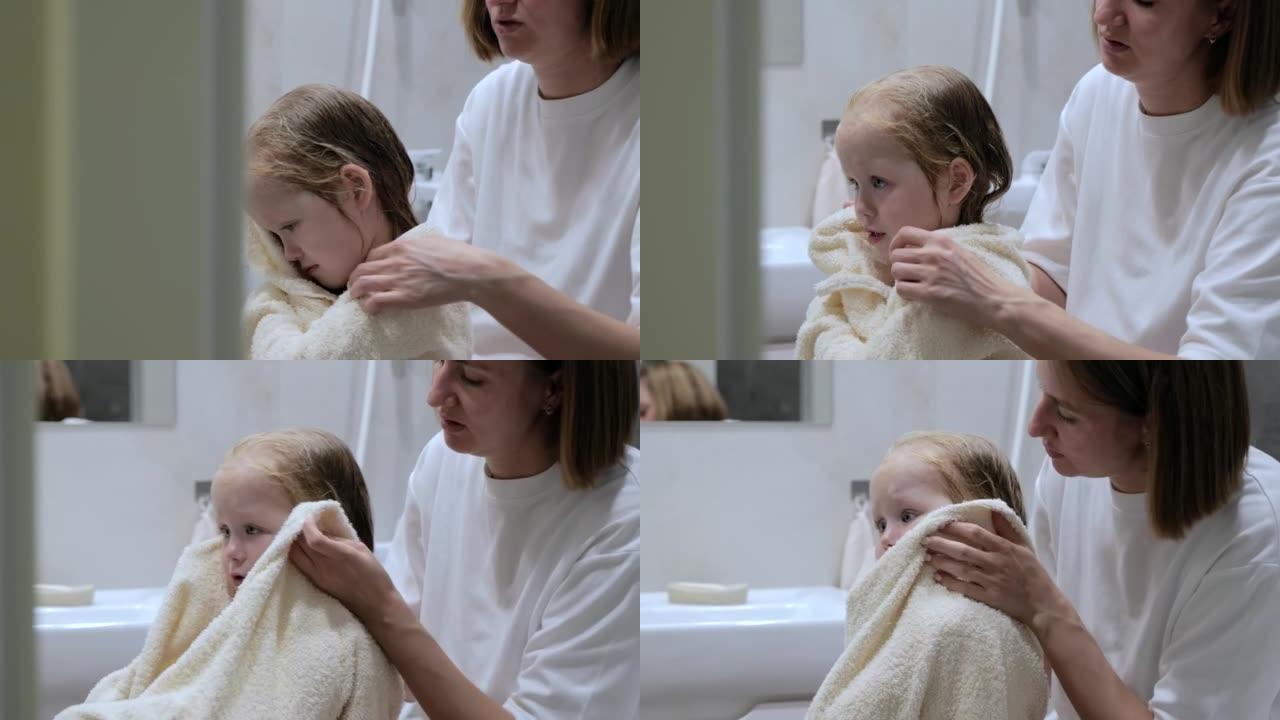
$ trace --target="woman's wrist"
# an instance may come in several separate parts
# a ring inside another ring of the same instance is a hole
[[[1043,647],[1048,645],[1051,638],[1062,630],[1074,625],[1080,625],[1075,609],[1057,587],[1053,586],[1046,594],[1046,598],[1036,603],[1033,612],[1029,625]]]
[[[468,300],[479,307],[488,309],[494,305],[502,302],[517,292],[516,288],[520,282],[528,273],[516,263],[501,255],[485,250],[484,255],[479,258],[472,274],[472,280],[469,284],[470,291]]]
[[[1016,342],[1022,329],[1026,327],[1034,314],[1041,311],[1044,305],[1053,305],[1030,289],[1010,284],[1007,291],[991,298],[991,328]]]

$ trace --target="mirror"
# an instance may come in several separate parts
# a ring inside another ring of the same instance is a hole
[[[640,385],[641,421],[764,422],[791,422],[826,424],[831,423],[831,366],[829,361],[757,360],[690,360],[686,361],[646,361],[642,363]]]
[[[174,361],[45,361],[36,362],[36,419],[50,426],[90,426],[96,423],[129,423],[153,426],[172,426],[176,420],[176,365]]]

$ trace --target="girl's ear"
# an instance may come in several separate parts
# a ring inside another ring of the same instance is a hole
[[[374,194],[371,175],[366,169],[358,165],[349,163],[340,168],[340,175],[348,185],[352,195],[352,199],[359,211],[366,209],[373,200]]]
[[[959,208],[968,196],[975,180],[975,173],[969,162],[962,158],[954,158],[949,165],[945,179],[945,202],[950,207]]]

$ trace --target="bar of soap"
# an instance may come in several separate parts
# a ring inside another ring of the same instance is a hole
[[[34,586],[35,602],[36,606],[62,607],[92,605],[94,597],[94,586],[90,585],[80,586],[72,586],[37,584]]]
[[[673,604],[739,605],[746,603],[748,594],[748,586],[744,584],[724,584],[685,582],[674,582],[667,585],[669,601]]]

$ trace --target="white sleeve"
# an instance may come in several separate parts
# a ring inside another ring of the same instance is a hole
[[[1056,550],[1050,512],[1041,490],[1045,483],[1044,471],[1043,466],[1035,485],[1032,505],[1029,509],[1029,531],[1032,541],[1034,550],[1039,560],[1056,584],[1056,572]]]
[[[1263,167],[1228,200],[1205,257],[1205,266],[1193,282],[1186,331],[1180,341],[1178,355],[1183,358],[1247,360],[1280,356],[1280,180],[1273,167],[1275,160],[1259,160]]]
[[[1202,718],[1270,718],[1280,692],[1280,674],[1274,670],[1280,663],[1280,623],[1276,622],[1276,610],[1280,605],[1280,564],[1258,564],[1209,572],[1197,582],[1197,588],[1168,632],[1168,642],[1159,658],[1159,676],[1149,706],[1157,720],[1196,720]]]
[[[632,282],[631,309],[627,322],[638,327],[640,323],[640,312],[641,308],[640,293],[641,272],[640,251],[640,214],[638,208],[631,241],[631,260]]]
[[[419,502],[414,487],[414,479],[424,464],[420,461],[410,476],[404,509],[398,521],[385,563],[386,570],[397,590],[412,610],[415,617],[420,615],[422,590],[425,571],[426,541]]]
[[[1059,132],[1046,167],[1031,201],[1021,229],[1024,238],[1023,255],[1026,261],[1040,267],[1065,291],[1068,285],[1070,258],[1073,239],[1078,198],[1078,182],[1075,165],[1075,150],[1068,128],[1067,118],[1072,106],[1070,100],[1061,115]]]
[[[639,515],[606,528],[575,563],[549,601],[539,625],[526,646],[516,688],[503,707],[518,720],[578,720],[584,718],[616,718],[626,720],[637,717],[639,694],[639,578],[640,522]]]
[[[465,121],[471,102],[471,97],[455,122],[455,135],[451,153],[425,225],[433,227],[446,237],[472,243],[477,194],[474,173],[472,148]]]

